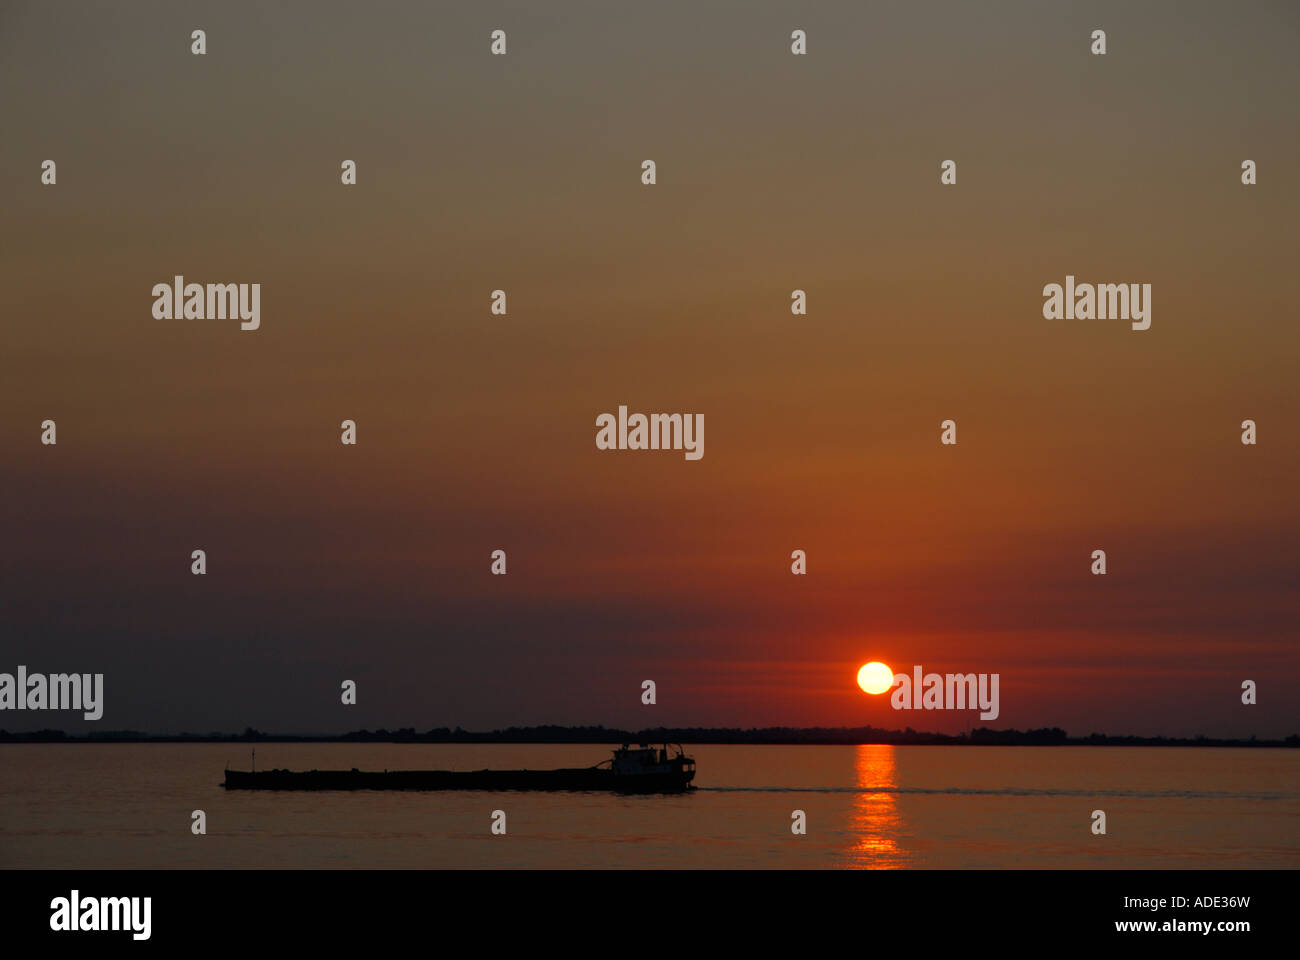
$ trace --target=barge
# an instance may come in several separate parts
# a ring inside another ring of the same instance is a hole
[[[611,791],[627,793],[679,792],[691,789],[696,767],[694,759],[685,755],[680,744],[653,747],[643,743],[635,748],[625,745],[613,751],[613,757],[591,767],[548,770],[413,771],[309,770],[225,771],[224,789],[297,791],[328,790],[399,790],[422,791],[463,790],[509,791]],[[676,746],[676,753],[670,753],[669,746]]]

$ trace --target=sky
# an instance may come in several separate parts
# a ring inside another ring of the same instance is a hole
[[[983,723],[971,712],[899,712],[854,685],[861,663],[1001,675],[999,727],[1061,726],[1071,733],[1277,737],[1297,731],[1300,516],[1294,279],[1299,11],[1289,3],[560,3],[5,4],[0,10],[0,325],[0,671],[104,673],[105,716],[6,711],[0,728],[333,731],[383,727],[868,725],[954,732]],[[703,413],[706,453],[598,451],[595,418],[624,404],[632,411]],[[189,282],[261,283],[261,329],[223,320],[155,319],[151,288],[181,273]],[[1119,320],[1044,320],[1042,288],[1066,279],[1152,284],[1150,330]],[[940,445],[940,421],[956,420],[958,444]],[[791,290],[807,291],[808,315],[791,315]],[[492,290],[507,291],[508,315],[489,313]],[[808,32],[808,55],[790,54],[793,29]],[[358,444],[340,444],[341,420],[356,420]],[[508,575],[489,573],[494,549],[508,553]],[[1092,550],[1107,551],[1107,575],[1090,574]],[[207,54],[191,55],[191,30],[206,30]],[[791,575],[792,550],[807,551],[807,575]],[[1106,56],[1088,52],[1096,28],[1107,30]],[[190,574],[192,550],[206,550],[208,573]],[[488,52],[496,28],[507,31],[507,55]],[[1258,184],[1241,184],[1242,160],[1258,163]],[[340,163],[356,161],[357,185],[340,184]],[[57,421],[57,445],[39,442],[44,419]],[[1245,418],[1257,421],[1258,444],[1239,442]],[[40,184],[43,160],[57,161],[57,184]],[[341,704],[341,681],[357,682],[357,704]],[[957,162],[957,184],[939,183],[945,159]],[[1246,679],[1258,682],[1258,704],[1240,703]],[[657,183],[641,184],[643,160],[656,161]]]

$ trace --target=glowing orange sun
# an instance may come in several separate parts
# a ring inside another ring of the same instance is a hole
[[[885,663],[873,661],[862,666],[857,675],[857,681],[862,690],[870,694],[879,694],[888,690],[892,687],[894,679],[893,671]]]

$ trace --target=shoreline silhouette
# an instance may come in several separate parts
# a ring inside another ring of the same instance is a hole
[[[728,745],[848,745],[871,744],[970,746],[1127,746],[1300,748],[1300,734],[1292,734],[1283,739],[1145,736],[1093,734],[1071,738],[1063,728],[1011,729],[976,728],[967,733],[950,735],[917,731],[863,727],[766,727],[762,728],[658,727],[634,731],[600,726],[569,726],[543,725],[483,731],[441,727],[418,733],[414,728],[361,730],[338,734],[279,734],[247,728],[241,733],[193,733],[157,734],[126,730],[75,734],[53,729],[22,732],[0,731],[0,743],[210,743],[251,742],[310,743],[543,744],[596,744],[638,742],[669,742]]]

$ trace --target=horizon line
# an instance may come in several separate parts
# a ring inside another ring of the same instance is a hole
[[[911,729],[887,729],[870,726],[654,727],[631,730],[601,725],[566,725],[544,724],[477,731],[441,726],[418,732],[414,727],[363,729],[339,733],[271,733],[248,727],[241,733],[215,731],[156,733],[125,729],[78,733],[48,728],[31,731],[10,731],[0,728],[0,743],[173,742],[340,742],[569,744],[623,742],[669,742],[744,745],[974,745],[1074,746],[1103,745],[1300,747],[1300,732],[1280,738],[1238,737],[1184,737],[1097,733],[1072,737],[1060,727],[998,729],[982,726],[955,735]]]

